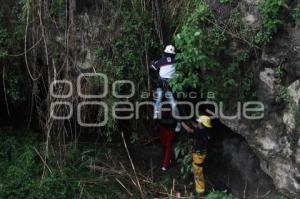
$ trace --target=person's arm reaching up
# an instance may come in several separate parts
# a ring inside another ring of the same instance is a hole
[[[193,133],[194,131],[194,129],[190,128],[188,125],[183,122],[181,122],[182,127],[189,133]]]

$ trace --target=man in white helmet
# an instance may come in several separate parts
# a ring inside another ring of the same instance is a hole
[[[159,71],[159,81],[158,88],[156,88],[154,96],[155,103],[154,118],[155,119],[160,118],[161,116],[161,103],[164,93],[166,98],[170,104],[176,116],[179,116],[179,112],[176,101],[174,97],[172,92],[170,90],[168,85],[168,81],[175,76],[176,73],[175,66],[176,63],[175,58],[176,53],[175,48],[173,45],[167,45],[164,51],[164,55],[158,60],[152,63],[152,68],[157,71]],[[175,129],[175,132],[179,132],[181,128],[181,125],[179,121]]]

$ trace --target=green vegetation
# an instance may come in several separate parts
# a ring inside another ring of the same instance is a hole
[[[254,77],[252,72],[242,67],[251,57],[251,52],[257,48],[257,44],[262,45],[267,43],[271,40],[273,35],[283,23],[283,14],[286,10],[287,6],[284,0],[268,1],[270,0],[261,1],[260,6],[260,11],[262,15],[263,21],[262,29],[255,35],[255,31],[251,29],[244,24],[240,15],[239,11],[235,10],[232,14],[230,19],[232,27],[238,34],[238,38],[245,42],[248,47],[242,48],[237,52],[229,46],[228,42],[232,40],[232,35],[227,33],[223,27],[215,21],[215,17],[211,11],[209,6],[202,0],[195,1],[195,10],[191,13],[174,39],[176,46],[182,51],[176,55],[179,63],[177,66],[178,76],[172,81],[172,88],[176,91],[180,91],[190,89],[199,90],[204,88],[216,94],[218,100],[226,102],[234,89],[239,89],[240,97],[245,100],[251,98],[255,98],[255,93],[252,93]],[[286,89],[278,89],[278,94],[282,99],[287,100]]]
[[[226,103],[235,95],[240,94],[236,97],[246,100],[255,98],[255,93],[253,91],[254,76],[252,71],[244,66],[251,57],[253,52],[257,47],[254,41],[256,31],[251,29],[243,22],[239,11],[236,9],[232,12],[228,24],[236,32],[237,36],[234,36],[226,31],[226,26],[223,24],[219,24],[209,6],[203,0],[194,0],[195,9],[188,17],[186,21],[182,26],[179,32],[174,38],[176,47],[182,50],[177,55],[178,64],[177,65],[178,76],[171,82],[174,91],[182,91],[191,89],[196,90],[200,90],[205,89],[214,93],[216,97],[216,101],[222,101]],[[236,51],[234,45],[240,45],[240,49]]]
[[[252,73],[250,73],[246,75],[242,82],[240,98],[241,101],[247,101],[249,99],[254,99],[252,98],[256,97],[256,93],[253,88],[254,86],[254,74]]]
[[[52,20],[56,20],[57,22],[58,28],[62,31],[64,30],[66,23],[65,25],[65,20],[66,16],[64,12],[65,12],[65,1],[61,0],[52,0],[50,4],[50,10],[49,10]]]
[[[227,4],[231,2],[231,0],[218,0],[219,2],[223,4]]]
[[[24,25],[20,9],[17,4],[11,7],[11,12],[8,13],[7,7],[10,3],[7,5],[3,5],[0,9],[0,53],[1,77],[1,86],[3,82],[3,89],[0,90],[0,95],[5,97],[6,101],[9,105],[18,106],[26,101],[27,96],[27,92],[29,88],[24,86],[26,78],[23,73],[20,69],[20,63],[23,63],[23,60],[19,60],[17,56],[11,56],[12,52],[15,52],[20,49],[20,47],[23,43],[22,41],[24,33]],[[14,21],[14,26],[8,25],[10,20]],[[5,90],[5,95],[3,93]]]
[[[6,30],[3,26],[2,21],[0,21],[0,45],[1,43],[0,47],[1,45],[0,50],[0,60],[4,59],[6,58],[8,53],[6,49],[4,48],[5,42],[8,38],[8,34]],[[3,17],[2,15],[4,14],[1,12],[0,13],[0,19],[4,18]]]
[[[289,103],[290,101],[290,95],[289,91],[287,87],[283,85],[283,73],[282,68],[283,67],[279,66],[275,68],[275,72],[274,76],[275,80],[274,79],[275,96],[275,101],[278,103]]]
[[[8,44],[9,35],[8,31],[5,25],[6,25],[4,19],[5,21],[4,15],[5,15],[3,10],[1,8],[0,10],[0,61],[2,61],[6,59],[8,55],[8,48],[9,42]]]
[[[287,197],[283,196],[277,196],[272,199],[289,199]]]
[[[17,198],[35,199],[42,198],[49,199],[84,198],[91,197],[95,198],[100,197],[116,198],[122,194],[123,190],[116,184],[107,182],[107,178],[89,170],[86,166],[90,163],[88,154],[82,156],[82,151],[74,148],[70,150],[66,158],[66,162],[58,168],[55,165],[54,157],[49,157],[50,161],[45,164],[42,158],[42,147],[39,140],[29,131],[20,129],[16,131],[10,128],[1,129],[0,146],[0,198],[12,199]],[[86,162],[82,162],[80,158],[84,158]]]
[[[231,60],[232,58],[227,54],[226,47],[226,43],[227,39],[225,34],[218,25],[211,24],[203,29],[205,23],[210,23],[213,19],[213,15],[208,5],[203,0],[197,0],[195,11],[191,14],[187,21],[182,27],[175,39],[175,44],[181,51],[176,57],[179,63],[176,67],[179,75],[171,82],[174,91],[182,91],[191,88],[195,90],[207,89],[209,91],[214,92],[219,100],[225,100],[228,96],[229,90],[236,86],[235,80],[239,72],[239,64],[233,60],[230,62],[224,62],[224,60]]]
[[[228,196],[226,193],[222,192],[214,192],[210,193],[207,197],[207,199],[232,199],[232,197]]]
[[[278,85],[277,92],[275,100],[277,102],[283,102],[288,103],[290,100],[290,94],[288,88],[280,85],[279,87]]]
[[[174,150],[174,154],[175,158],[180,165],[181,169],[180,168],[181,175],[183,179],[187,179],[190,175],[192,170],[192,161],[191,148],[192,144],[191,140],[189,136],[184,134],[185,135],[180,135],[180,139],[179,137],[178,142],[175,143]]]
[[[122,20],[120,26],[120,31],[109,46],[104,47],[102,46],[97,49],[96,54],[101,66],[103,66],[96,71],[109,75],[109,82],[110,86],[115,80],[130,80],[135,83],[136,92],[134,97],[128,100],[133,101],[142,100],[141,97],[142,93],[148,91],[146,80],[147,74],[147,67],[146,63],[141,62],[142,58],[149,55],[149,49],[158,49],[157,43],[155,40],[155,36],[152,31],[153,19],[151,18],[151,14],[148,10],[141,11],[143,6],[140,2],[136,1],[134,5],[135,10],[131,10],[125,2],[123,3],[121,11]],[[116,129],[116,121],[112,118],[110,118],[105,132],[109,140]],[[111,107],[115,101],[121,102],[119,101],[123,99],[117,99],[110,94],[107,100],[109,106],[109,110],[113,110]],[[139,133],[135,133],[139,128],[140,123],[137,121],[133,121],[132,127],[133,135],[137,136]],[[128,88],[123,86],[119,86],[116,91],[120,93]],[[107,32],[110,32],[109,27],[108,28]],[[127,101],[127,98],[122,100]],[[131,92],[130,90],[125,93]],[[145,43],[141,43],[142,40]]]
[[[23,103],[26,99],[26,93],[25,95],[26,90],[23,87],[22,83],[25,81],[24,78],[21,73],[13,68],[14,69],[8,69],[8,72],[6,72],[5,76],[6,92],[7,97],[8,101],[14,105],[18,105]]]
[[[256,36],[255,41],[258,45],[265,44],[269,42],[270,42],[273,37],[273,34],[277,32],[279,28],[283,23],[284,19],[283,18],[283,13],[285,13],[288,7],[286,3],[286,0],[262,0],[264,1],[260,1],[260,3],[259,7],[263,22],[262,23],[262,30],[259,31]]]
[[[300,4],[298,4],[294,9],[292,15],[293,13],[293,17],[297,25],[300,25]]]

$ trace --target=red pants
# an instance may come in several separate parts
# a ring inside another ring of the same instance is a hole
[[[160,125],[160,137],[161,143],[163,147],[163,167],[168,168],[170,164],[170,162],[172,155],[172,145],[175,135],[175,133],[173,131],[166,128]]]

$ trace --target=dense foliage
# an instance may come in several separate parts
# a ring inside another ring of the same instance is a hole
[[[151,12],[142,8],[143,5],[138,2],[133,2],[134,9],[132,9],[124,2],[121,4],[122,8],[120,11],[121,23],[119,32],[110,45],[105,47],[101,46],[96,51],[99,62],[102,67],[97,69],[98,72],[108,75],[109,79],[109,85],[111,86],[115,81],[122,80],[129,80],[134,82],[135,92],[133,98],[129,99],[117,99],[109,92],[108,100],[109,110],[112,110],[113,102],[142,101],[142,93],[151,92],[147,84],[147,67],[149,67],[150,58],[149,51],[159,47],[155,39],[155,35],[152,29],[153,23],[153,18],[151,18]],[[116,122],[112,117],[109,119],[107,135],[112,136],[111,134],[116,130]],[[117,93],[126,94],[132,92],[132,88],[130,89],[128,87],[120,85],[116,89]],[[138,135],[137,130],[140,129],[141,123],[138,121],[132,121],[132,131],[136,136]]]
[[[9,2],[6,6],[1,6],[0,11],[0,53],[1,75],[3,79],[0,85],[2,85],[4,89],[1,89],[0,94],[5,94],[6,99],[6,103],[8,103],[8,106],[18,106],[24,102],[28,96],[26,92],[29,89],[22,87],[26,80],[26,76],[24,76],[21,67],[23,60],[19,58],[22,55],[14,55],[18,50],[22,49],[21,46],[23,42],[24,21],[22,17],[21,10],[22,3],[19,5],[15,5],[14,2]],[[7,9],[10,7],[12,9],[11,12]],[[10,27],[10,23],[13,23],[14,25]]]
[[[295,21],[297,25],[300,25],[300,4],[299,4],[294,8],[293,12],[293,16]]]
[[[265,44],[271,41],[273,37],[273,34],[277,32],[279,28],[284,22],[284,13],[287,12],[287,8],[288,8],[286,0],[265,0],[260,2],[260,14],[261,12],[263,22],[262,23],[263,25],[262,30],[259,31],[255,38],[257,43],[260,44]]]
[[[172,85],[175,91],[181,91],[190,88],[197,90],[205,89],[215,93],[216,100],[227,102],[229,98],[235,97],[243,100],[255,97],[252,92],[253,86],[253,71],[249,70],[246,62],[256,53],[260,46],[264,45],[270,42],[273,36],[283,24],[288,8],[286,1],[282,0],[271,1],[271,0],[260,1],[259,8],[262,18],[262,26],[260,30],[253,30],[243,22],[239,11],[236,7],[232,12],[228,23],[236,34],[235,36],[232,32],[227,31],[223,24],[219,24],[214,13],[205,1],[199,0],[193,2],[195,3],[195,10],[191,13],[186,21],[182,26],[179,32],[174,38],[176,46],[181,50],[177,57],[179,63],[177,67],[178,75]],[[298,7],[296,7],[294,13],[294,18],[297,19],[297,11]],[[232,44],[240,46],[238,50],[231,47]],[[235,96],[232,90],[239,94],[239,97]]]
[[[0,140],[0,159],[1,163],[0,168],[0,197],[9,199],[18,198],[35,199],[33,198],[57,199],[73,198],[102,197],[114,198],[122,194],[122,192],[117,185],[109,183],[109,187],[105,177],[102,177],[93,172],[90,172],[86,167],[89,161],[81,163],[82,153],[79,149],[71,148],[71,149],[66,158],[65,166],[59,167],[55,166],[55,157],[51,154],[51,161],[45,162],[42,156],[43,152],[43,148],[36,136],[27,130],[21,129],[4,128],[0,130],[1,135]],[[88,154],[84,157],[88,158]]]
[[[220,192],[213,192],[215,193],[210,193],[207,197],[207,199],[232,199],[232,197],[226,195],[226,193]]]

